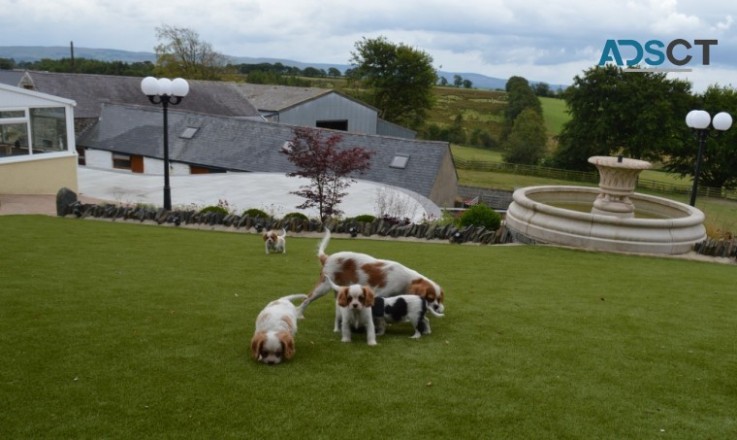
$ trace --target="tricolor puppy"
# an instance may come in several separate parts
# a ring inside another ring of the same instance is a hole
[[[429,321],[425,316],[428,311],[436,317],[444,317],[436,312],[432,308],[428,308],[426,302],[420,297],[416,295],[400,295],[387,298],[376,297],[372,308],[376,335],[383,335],[385,331],[387,321],[396,323],[403,322],[410,322],[414,329],[414,333],[411,338],[420,338],[422,334],[430,334],[431,332]]]
[[[255,331],[251,341],[251,354],[254,359],[265,364],[278,364],[284,360],[288,360],[292,358],[295,352],[294,336],[297,331],[298,308],[291,301],[298,299],[304,299],[308,296],[304,294],[296,294],[286,296],[271,302],[261,311],[257,317]]]
[[[268,256],[271,252],[280,253],[286,253],[286,230],[282,229],[282,233],[280,236],[276,231],[272,230],[263,233],[263,237],[265,244],[265,252]]]
[[[372,313],[372,307],[374,303],[374,294],[370,287],[354,284],[347,286],[341,286],[335,285],[328,277],[328,281],[336,293],[336,313],[339,318],[336,322],[336,332],[339,325],[342,335],[341,342],[351,342],[351,335],[352,329],[365,329],[368,345],[376,345],[376,336]]]
[[[340,252],[330,255],[324,254],[330,239],[330,231],[326,229],[317,254],[322,267],[320,280],[307,299],[299,306],[302,313],[311,302],[331,291],[332,282],[344,286],[357,284],[370,287],[376,296],[381,297],[409,294],[420,296],[424,299],[429,307],[439,314],[444,314],[444,291],[437,283],[415,271],[397,262],[386,260],[378,259],[366,254],[348,251]]]

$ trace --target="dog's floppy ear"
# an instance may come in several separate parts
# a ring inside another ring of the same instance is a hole
[[[348,288],[346,287],[341,287],[338,289],[337,298],[337,302],[340,307],[347,307],[349,303],[348,296]]]
[[[266,339],[265,333],[261,332],[254,334],[254,335],[251,341],[251,354],[254,359],[258,360],[262,347]]]
[[[268,232],[264,232],[262,237],[264,241],[267,241],[269,238],[269,234]]]
[[[278,333],[278,337],[281,342],[283,350],[283,358],[286,360],[290,360],[294,356],[295,350],[294,341],[292,335],[288,332],[284,331]]]
[[[369,307],[373,306],[375,294],[371,288],[367,286],[362,286],[363,293],[364,297],[364,305],[368,307]]]

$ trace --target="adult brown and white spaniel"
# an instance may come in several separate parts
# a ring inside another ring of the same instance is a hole
[[[387,297],[406,294],[413,294],[422,297],[430,308],[438,314],[444,314],[444,291],[437,283],[417,272],[395,261],[379,259],[366,254],[348,251],[339,252],[328,256],[325,252],[330,239],[330,231],[326,229],[317,254],[322,267],[319,282],[307,298],[299,307],[302,313],[311,302],[331,291],[333,282],[341,287],[356,284],[370,287],[377,297]],[[339,318],[336,313],[336,332],[338,328],[337,322]]]
[[[278,364],[285,360],[291,359],[295,352],[294,336],[297,331],[297,321],[299,313],[292,301],[306,298],[307,294],[295,294],[280,298],[269,303],[257,316],[255,332],[251,341],[251,353],[253,358],[260,362],[268,364]]]
[[[272,252],[279,253],[286,253],[286,230],[282,228],[282,235],[278,234],[276,231],[272,230],[263,233],[263,237],[265,245],[265,252],[267,255]]]

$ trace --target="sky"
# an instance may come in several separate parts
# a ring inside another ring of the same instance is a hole
[[[676,46],[672,56],[678,59],[693,57],[687,65],[677,66],[666,61],[643,67],[687,69],[691,72],[670,72],[667,77],[691,81],[694,91],[701,92],[710,85],[737,86],[737,35],[734,21],[737,16],[737,2],[725,0],[651,0],[647,1],[537,0],[466,0],[461,2],[429,0],[373,0],[364,2],[351,0],[175,0],[0,0],[0,46],[67,46],[73,41],[75,47],[114,49],[151,52],[158,42],[155,29],[163,25],[192,29],[216,51],[229,56],[281,58],[310,63],[349,64],[356,43],[365,38],[385,37],[394,44],[404,44],[429,54],[438,70],[460,73],[476,73],[504,79],[514,75],[551,84],[572,84],[575,78],[600,62],[603,54],[615,60],[611,48],[605,51],[607,40],[632,40],[643,47],[647,41],[658,40],[665,46],[676,38],[686,40],[692,47]],[[635,57],[634,47],[617,43],[615,47],[625,60]],[[693,42],[704,39],[718,41],[709,46],[709,64],[704,63],[703,46]],[[656,61],[658,54],[645,51],[644,56]]]

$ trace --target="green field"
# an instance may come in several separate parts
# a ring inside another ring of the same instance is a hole
[[[539,97],[542,106],[544,121],[549,135],[554,136],[560,133],[564,124],[570,120],[570,115],[567,111],[566,103],[563,99],[544,97]]]
[[[446,318],[432,318],[433,333],[411,341],[408,326],[396,325],[371,348],[357,334],[352,343],[342,343],[332,329],[334,306],[328,295],[312,305],[299,325],[295,359],[277,367],[258,364],[247,356],[256,315],[266,303],[282,295],[310,290],[318,278],[317,237],[290,237],[288,255],[265,255],[259,235],[39,216],[3,216],[0,221],[4,233],[0,297],[0,438],[229,439],[386,439],[493,438],[516,439],[731,438],[737,430],[734,414],[737,308],[732,265],[672,259],[584,252],[543,246],[483,246],[333,238],[327,251],[354,250],[400,261],[441,283],[446,292]]]

